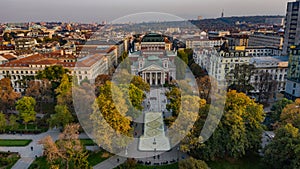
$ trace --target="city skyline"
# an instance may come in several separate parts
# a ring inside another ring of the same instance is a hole
[[[207,1],[198,1],[188,0],[175,3],[169,0],[162,2],[155,0],[140,3],[140,1],[134,0],[126,1],[118,0],[111,2],[109,1],[104,3],[96,0],[88,0],[83,3],[79,0],[52,1],[46,0],[41,1],[33,0],[24,1],[14,0],[3,0],[0,9],[0,22],[27,22],[50,21],[77,22],[85,22],[85,23],[106,21],[110,22],[124,16],[139,13],[147,12],[166,13],[177,16],[184,19],[197,19],[197,16],[203,16],[203,18],[216,18],[221,16],[222,10],[224,10],[225,16],[238,16],[261,15],[285,15],[286,9],[286,3],[291,0],[265,0],[263,4],[259,0],[247,1],[230,0],[222,1],[213,0]],[[145,18],[141,17],[142,21]],[[157,21],[154,18],[153,21]]]

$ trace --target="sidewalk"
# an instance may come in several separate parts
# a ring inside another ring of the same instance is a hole
[[[112,169],[124,163],[127,159],[128,158],[122,157],[116,155],[100,163],[93,167],[93,169]],[[119,162],[118,160],[119,158]]]
[[[50,135],[54,141],[58,140],[59,135],[60,133],[59,129],[51,129],[44,133],[38,134],[37,135],[31,134],[5,134],[1,134],[0,137],[2,139],[16,139],[14,140],[21,139],[31,139],[32,141],[29,145],[22,147],[0,147],[0,151],[6,152],[10,151],[11,152],[18,152],[22,158],[18,160],[18,161],[13,167],[13,169],[27,169],[34,160],[36,156],[38,157],[43,155],[43,146],[38,143],[39,141],[40,140],[48,135]],[[81,138],[88,138],[87,134],[82,134],[78,137]],[[33,147],[33,150],[31,150],[31,147]]]

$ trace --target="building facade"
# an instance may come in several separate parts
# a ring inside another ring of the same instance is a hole
[[[287,9],[285,21],[285,31],[284,38],[283,53],[284,55],[288,55],[289,53],[290,46],[295,45],[299,45],[300,43],[300,0],[296,0],[295,2],[288,2],[287,7]]]
[[[176,80],[176,67],[174,62],[177,52],[171,51],[167,43],[165,37],[159,34],[149,33],[144,36],[140,42],[139,46],[140,50],[129,54],[130,61],[134,63],[131,66],[131,74],[141,76],[144,80],[144,81],[148,83],[152,86],[163,85],[167,82],[171,80]]]
[[[254,57],[250,59],[250,63],[254,66],[253,70],[253,74],[251,77],[250,83],[253,88],[254,88],[251,92],[253,95],[257,94],[261,92],[261,88],[263,88],[267,85],[273,85],[271,89],[273,91],[268,91],[266,92],[272,93],[273,98],[269,98],[272,99],[276,99],[276,93],[280,92],[281,93],[285,91],[287,74],[288,68],[288,57],[282,56],[278,56],[270,57],[272,56],[268,56],[266,57]],[[264,89],[267,90],[269,89]]]
[[[40,54],[37,54],[24,58],[19,59],[0,65],[0,79],[6,77],[10,77],[12,85],[16,92],[24,92],[26,87],[24,82],[27,78],[32,79],[37,75],[38,71],[44,70],[47,67],[56,65],[60,65],[70,70],[70,74],[77,77],[79,83],[84,80],[88,80],[93,83],[95,79],[99,74],[107,74],[109,66],[107,57],[104,55],[90,55],[85,57],[78,60],[75,56],[71,55],[62,55]]]
[[[263,46],[272,47],[276,47],[280,49],[282,49],[283,45],[283,37],[277,33],[265,33],[255,32],[255,33],[250,35],[249,38],[249,46]]]
[[[290,51],[289,62],[286,86],[285,97],[289,99],[294,100],[298,98],[300,98],[300,58],[300,46],[292,46],[289,51]]]

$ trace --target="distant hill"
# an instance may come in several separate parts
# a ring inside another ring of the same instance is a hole
[[[281,18],[285,16],[281,16],[277,15],[279,16],[246,16],[236,17],[238,16],[220,18],[212,19],[195,20],[191,20],[192,23],[201,29],[204,30],[208,29],[209,30],[221,30],[225,28],[226,29],[233,29],[236,27],[235,23],[238,22],[244,22],[248,24],[264,24],[267,17],[268,18]]]

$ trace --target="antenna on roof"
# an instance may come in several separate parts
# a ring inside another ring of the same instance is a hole
[[[224,16],[224,9],[222,9],[221,18],[225,17]]]

